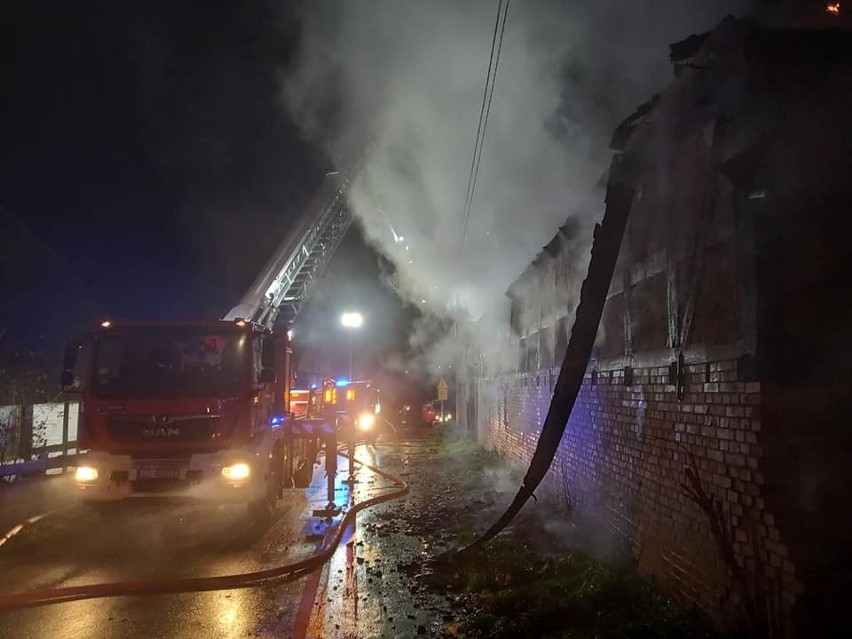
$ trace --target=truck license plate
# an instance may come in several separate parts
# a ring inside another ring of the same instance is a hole
[[[146,467],[137,469],[137,479],[180,479],[180,468],[176,467]]]

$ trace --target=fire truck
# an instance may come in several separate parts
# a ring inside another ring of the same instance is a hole
[[[75,477],[81,500],[96,507],[131,498],[168,495],[246,504],[250,515],[265,519],[288,488],[308,486],[320,446],[336,452],[335,415],[291,414],[291,329],[313,285],[323,271],[350,225],[351,217],[345,198],[347,179],[339,173],[327,175],[320,192],[291,235],[285,238],[240,302],[219,320],[165,323],[105,321],[96,329],[67,345],[61,382],[64,390],[80,395],[78,442],[82,451]]]
[[[375,442],[380,434],[381,392],[371,381],[324,380],[323,393],[323,404],[333,406],[338,427],[338,435],[340,440],[353,444],[357,441]]]
[[[289,393],[290,403],[289,408],[294,417],[298,418],[311,417],[316,416],[321,414],[320,394],[313,388],[308,389],[291,389]]]

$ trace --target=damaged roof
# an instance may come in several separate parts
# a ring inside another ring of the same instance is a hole
[[[797,73],[835,73],[838,66],[852,71],[852,32],[839,29],[762,29],[749,21],[725,18],[712,32],[692,35],[682,41],[671,44],[669,58],[675,66],[676,78],[668,88],[641,105],[615,128],[609,147],[619,153],[630,153],[628,146],[635,145],[638,156],[645,156],[649,138],[638,139],[637,132],[652,124],[660,130],[654,139],[659,143],[646,153],[658,161],[665,142],[672,144],[730,109],[730,105],[740,99],[755,59],[761,69],[766,59],[773,74],[795,68]],[[572,239],[570,223],[576,221],[569,217],[551,241],[547,243],[508,289],[506,295],[512,299],[518,299],[526,285],[535,280]],[[744,149],[720,162],[720,169],[741,189],[750,190],[755,156],[762,151],[758,140],[754,140]],[[606,187],[608,177],[606,173],[598,186]]]
[[[644,120],[646,115],[650,112],[657,103],[659,98],[659,94],[655,94],[651,99],[638,107],[636,111],[618,125],[614,131],[609,146],[611,150],[622,151],[635,130]]]
[[[673,64],[681,63],[690,60],[698,51],[709,36],[710,32],[700,34],[694,34],[683,40],[669,45],[670,52],[668,57]]]
[[[580,219],[588,216],[582,212],[594,206],[603,207],[603,197],[608,179],[608,171],[605,171],[599,179],[589,195],[580,206],[576,208],[574,213],[568,216],[555,235],[543,248],[509,287],[505,294],[512,299],[519,299],[521,290],[532,280],[542,272],[543,268],[557,258],[565,250],[569,248],[571,242],[577,238],[583,227]]]

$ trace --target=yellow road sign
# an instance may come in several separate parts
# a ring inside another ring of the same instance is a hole
[[[438,399],[440,401],[446,401],[448,398],[448,384],[442,377],[437,385]]]

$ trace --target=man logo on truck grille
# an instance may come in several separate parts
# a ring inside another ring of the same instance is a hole
[[[180,437],[180,428],[176,427],[153,427],[142,429],[142,436],[146,438],[163,438]]]

